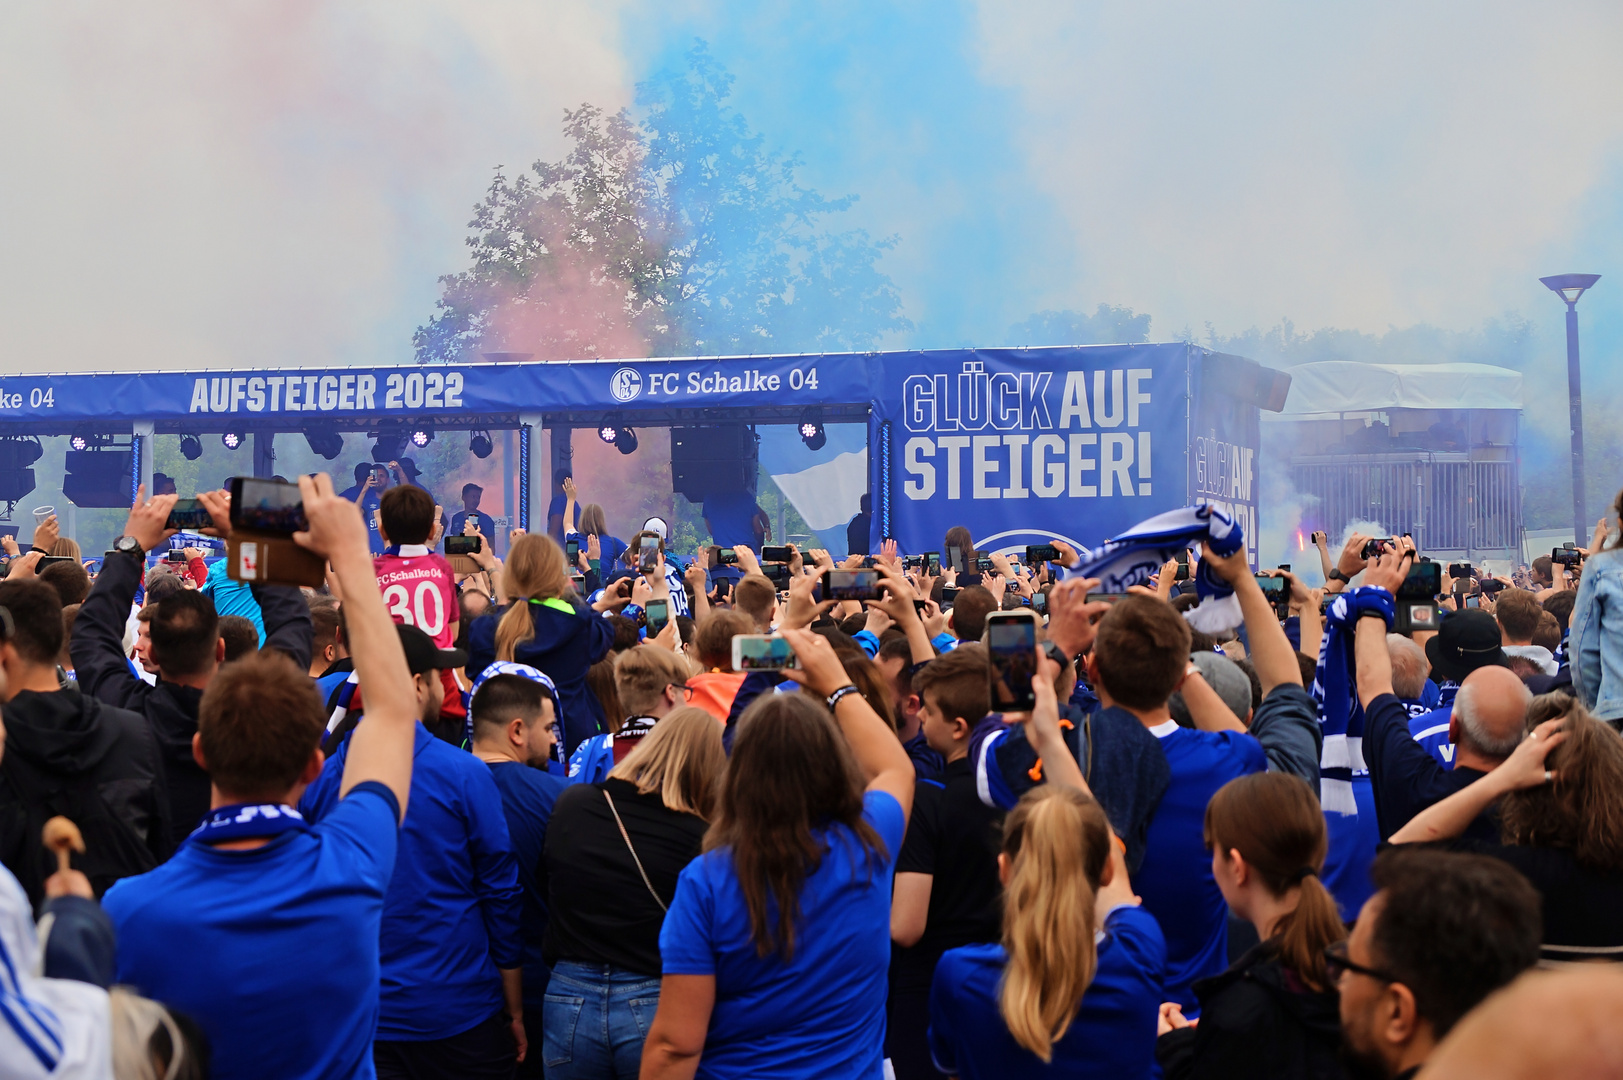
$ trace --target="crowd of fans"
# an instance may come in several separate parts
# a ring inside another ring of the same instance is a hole
[[[1623,538],[1601,523],[1589,548],[1534,563],[1520,582],[1450,565],[1424,629],[1405,629],[1395,601],[1423,557],[1409,540],[1350,535],[1338,554],[1321,542],[1327,589],[1202,548],[1124,594],[1103,594],[1063,543],[1050,563],[976,551],[967,527],[944,536],[945,562],[881,551],[836,562],[823,550],[700,549],[682,566],[658,517],[622,541],[564,475],[544,533],[495,537],[475,487],[450,519],[425,490],[367,467],[343,493],[324,474],[298,480],[308,529],[294,539],[328,564],[323,588],[237,582],[168,527],[175,494],[139,495],[115,549],[87,569],[47,517],[0,583],[0,1077],[491,1077],[1334,1077],[1615,1075],[1623,1049],[1623,670]],[[1012,611],[1037,627],[1029,710],[998,712],[987,626]],[[1214,638],[1187,621],[1196,570],[1232,589],[1244,623]],[[876,599],[823,599],[824,573],[864,567],[877,573]],[[735,665],[744,637],[778,640],[793,665]],[[231,532],[228,493],[200,492],[219,540]],[[473,554],[439,554],[446,529],[482,540]]]

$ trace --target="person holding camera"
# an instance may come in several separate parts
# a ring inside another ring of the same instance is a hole
[[[1611,536],[1604,516],[1596,527],[1569,620],[1570,631],[1568,649],[1574,691],[1591,714],[1616,728],[1623,727],[1623,534]],[[1623,491],[1613,505],[1612,516],[1623,512]]]

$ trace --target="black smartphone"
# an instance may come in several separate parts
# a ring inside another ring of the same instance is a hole
[[[765,562],[788,563],[792,557],[789,545],[781,546],[764,546],[761,551],[761,557],[760,561]]]
[[[669,622],[669,606],[668,601],[660,599],[650,599],[645,607],[647,628],[649,636],[657,636]]]
[[[1458,583],[1469,580],[1473,575],[1473,568],[1471,563],[1449,563],[1448,568],[1448,576]]]
[[[1413,600],[1432,601],[1441,590],[1442,564],[1429,561],[1420,561],[1411,567],[1405,580],[1399,587],[1397,600]]]
[[[714,584],[714,595],[717,601],[725,600],[729,594],[731,583],[728,579],[717,579]]]
[[[1315,544],[1315,545],[1319,543],[1321,539],[1327,541],[1327,534],[1323,531],[1313,531],[1310,535],[1310,542]]]
[[[1465,598],[1465,606],[1467,609],[1480,608],[1480,598],[1476,596],[1469,596]]]
[[[776,586],[781,589],[787,588],[791,575],[789,566],[779,563],[770,563],[762,566],[762,573]]]
[[[1027,712],[1035,707],[1035,695],[1032,682],[1037,670],[1037,626],[1035,618],[1030,612],[995,612],[987,617],[985,631],[990,667],[992,710],[1003,712]]]
[[[993,571],[994,567],[993,560],[989,557],[978,557],[976,560],[976,569],[981,572]]]
[[[184,552],[179,549],[171,549],[166,554],[166,561],[172,563],[179,564],[183,564],[187,561]]]
[[[879,599],[883,596],[879,583],[879,574],[877,570],[863,569],[833,569],[825,571],[822,577],[821,599],[825,601],[866,601]]]
[[[164,528],[188,531],[195,531],[213,526],[212,517],[196,498],[178,500],[170,512]]]
[[[944,606],[950,606],[954,601],[956,596],[960,590],[957,586],[943,585],[941,593],[941,604]]]
[[[286,535],[309,529],[302,503],[302,495],[297,484],[256,477],[233,477],[230,483],[230,523],[232,528]]]
[[[658,567],[659,551],[659,542],[657,538],[650,536],[644,536],[640,542],[638,560],[639,571],[645,575],[656,571]]]
[[[1282,595],[1288,595],[1288,581],[1284,578],[1259,573],[1253,576],[1265,595],[1277,602],[1277,598]]]
[[[1039,613],[1046,613],[1048,608],[1047,600],[1048,600],[1047,592],[1039,591],[1033,594],[1031,603],[1034,610]]]
[[[1360,557],[1366,560],[1379,557],[1394,546],[1394,538],[1376,538],[1368,540],[1362,549]]]
[[[580,544],[578,538],[572,537],[565,540],[564,550],[567,566],[574,567],[577,565],[580,551]]]
[[[36,575],[43,572],[50,567],[56,565],[64,563],[70,563],[76,561],[70,556],[43,556],[35,563],[35,571]]]
[[[1280,564],[1275,568],[1284,572],[1290,572],[1292,568],[1291,564]]]
[[[928,601],[915,598],[913,602],[916,611],[922,618],[927,609]]]
[[[1575,544],[1570,542],[1561,547],[1552,550],[1552,563],[1563,565],[1575,565],[1582,562],[1583,555],[1575,549]]]
[[[711,566],[726,566],[738,564],[738,556],[736,550],[730,548],[715,548]]]
[[[949,545],[944,548],[946,569],[962,573],[967,571],[967,565],[960,547]]]
[[[940,576],[942,568],[939,553],[931,551],[923,553],[923,568],[926,575],[933,576]]]
[[[1059,560],[1060,556],[1057,546],[1050,544],[1030,545],[1026,547],[1025,562],[1029,565],[1036,565],[1043,562]]]
[[[446,556],[468,556],[482,552],[482,538],[478,536],[450,535],[444,538]]]
[[[1481,579],[1480,586],[1480,590],[1483,594],[1491,596],[1508,587],[1504,582],[1490,578]]]
[[[1188,552],[1184,551],[1177,556],[1177,569],[1174,581],[1180,582],[1189,580],[1190,574],[1190,565]]]

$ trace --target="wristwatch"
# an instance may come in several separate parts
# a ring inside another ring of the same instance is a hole
[[[127,534],[116,539],[113,544],[113,550],[129,555],[139,560],[144,560],[146,552],[137,539]]]
[[[1340,581],[1346,583],[1350,583],[1351,578],[1340,571],[1338,567],[1332,567],[1327,574],[1328,579]]]

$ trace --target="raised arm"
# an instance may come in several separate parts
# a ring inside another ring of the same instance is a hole
[[[1378,696],[1394,693],[1390,657],[1386,642],[1387,627],[1384,619],[1362,618],[1358,622],[1355,635],[1355,655],[1358,698],[1366,710]],[[1364,579],[1367,586],[1387,589],[1394,597],[1405,578],[1413,558],[1413,550],[1406,548],[1398,551],[1385,553],[1376,559],[1369,560]]]
[[[1252,660],[1265,697],[1276,685],[1287,684],[1301,686],[1301,675],[1296,653],[1278,620],[1274,608],[1262,591],[1250,569],[1243,549],[1225,557],[1215,556],[1208,546],[1203,546],[1203,556],[1216,574],[1233,587],[1243,613]]]
[[[882,721],[860,693],[845,693],[834,706],[835,718],[868,782],[866,790],[887,792],[900,804],[905,819],[911,811],[916,775],[911,760],[891,729]],[[827,638],[807,630],[788,630],[781,635],[789,640],[802,667],[784,673],[810,691],[826,697],[851,683]]]
[[[1460,835],[1491,805],[1508,792],[1559,780],[1559,774],[1546,771],[1545,764],[1548,754],[1566,738],[1566,733],[1560,730],[1566,717],[1557,717],[1542,724],[1522,742],[1504,763],[1474,783],[1422,810],[1389,838],[1392,843],[1428,842],[1454,838]]]
[[[340,788],[341,798],[362,781],[380,781],[395,793],[403,820],[410,791],[418,709],[412,681],[394,623],[387,612],[374,575],[367,530],[358,506],[335,494],[329,475],[301,476],[298,481],[310,530],[293,535],[297,543],[327,557],[343,588],[346,629],[355,669],[366,696],[365,722],[356,727],[351,737]]]

